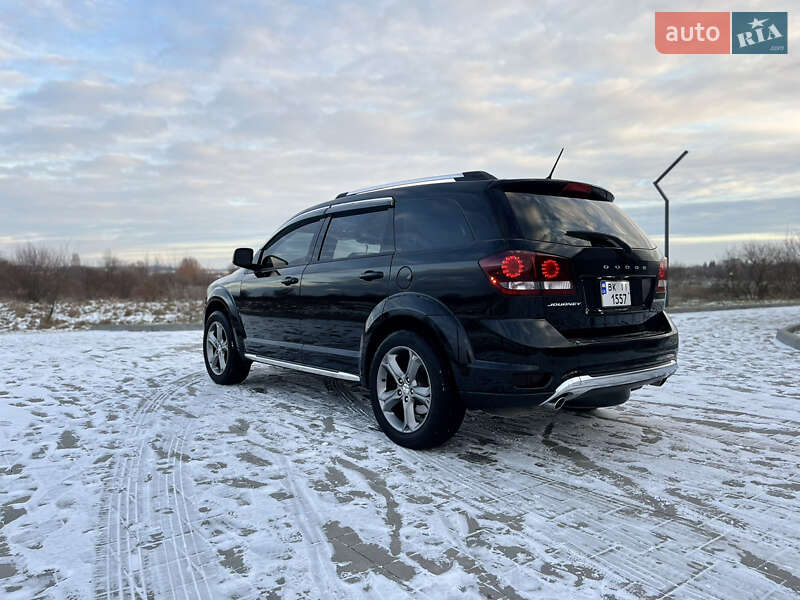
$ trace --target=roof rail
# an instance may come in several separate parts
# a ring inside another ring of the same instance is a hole
[[[457,180],[494,180],[497,178],[492,175],[483,171],[470,171],[468,172],[440,175],[395,182],[363,188],[347,192],[343,192],[336,196],[337,198],[386,189],[395,188],[406,187],[431,183],[441,183],[454,182]]]

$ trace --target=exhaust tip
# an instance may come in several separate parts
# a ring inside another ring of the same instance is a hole
[[[563,395],[555,400],[553,404],[555,409],[558,410],[562,408],[566,402],[567,399],[567,395]]]

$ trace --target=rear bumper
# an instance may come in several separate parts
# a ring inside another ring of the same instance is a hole
[[[648,385],[662,385],[677,369],[677,360],[674,354],[660,357],[659,362],[645,366],[618,370],[600,375],[575,374],[562,380],[557,386],[535,391],[516,389],[507,384],[498,387],[498,391],[491,392],[477,391],[459,386],[461,396],[467,407],[471,409],[518,408],[533,407],[552,402],[559,408],[564,402],[569,402],[592,392],[618,390],[632,390]]]
[[[537,348],[535,336],[524,347],[505,338],[504,347],[493,352],[492,360],[474,360],[466,365],[453,365],[453,371],[461,396],[468,408],[520,408],[537,406],[548,402],[569,401],[596,390],[629,390],[652,384],[661,384],[677,370],[678,333],[668,318],[668,330],[652,336],[610,340],[599,343],[580,343],[548,347],[546,342]]]
[[[677,360],[669,360],[668,362],[655,366],[634,370],[596,376],[584,375],[572,377],[560,384],[546,402],[552,401],[557,403],[572,400],[592,391],[614,389],[628,389],[641,387],[650,384],[660,385],[677,370]]]

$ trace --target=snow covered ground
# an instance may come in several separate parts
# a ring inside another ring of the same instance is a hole
[[[84,302],[66,301],[59,302],[50,317],[50,306],[46,304],[8,301],[0,301],[0,332],[49,328],[65,330],[86,329],[100,325],[147,325],[171,323],[186,323],[201,322],[204,308],[204,299],[199,300],[165,300],[149,302],[141,301],[89,300]]]
[[[681,368],[666,386],[641,390],[624,406],[585,416],[543,408],[513,418],[470,413],[457,437],[442,449],[417,453],[393,445],[377,430],[367,402],[352,384],[257,365],[243,386],[225,388],[213,385],[203,370],[199,332],[29,332],[0,334],[3,362],[0,386],[0,591],[2,598],[356,598],[365,597],[640,598],[796,598],[800,592],[800,353],[774,341],[777,327],[800,321],[800,307],[676,314],[682,337]]]

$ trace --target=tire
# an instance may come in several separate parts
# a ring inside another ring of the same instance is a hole
[[[464,418],[465,408],[455,390],[447,363],[430,342],[416,332],[403,330],[389,335],[378,347],[370,366],[369,378],[371,403],[377,422],[386,435],[397,444],[412,449],[424,449],[440,445],[452,437],[458,430]]]
[[[626,402],[630,396],[630,390],[624,389],[623,390],[603,391],[586,394],[564,404],[563,409],[576,412],[589,412],[599,408],[605,408],[620,405]]]
[[[241,356],[236,345],[232,327],[226,314],[220,311],[214,311],[205,322],[203,341],[203,349],[205,366],[210,377],[216,384],[227,385],[238,384],[245,380],[249,373],[252,362]],[[219,340],[218,344],[213,340]]]

